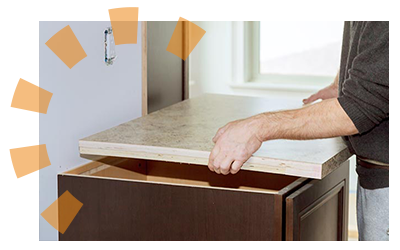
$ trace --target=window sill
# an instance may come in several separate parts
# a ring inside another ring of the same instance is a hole
[[[316,92],[323,88],[322,86],[302,85],[298,84],[276,83],[253,82],[252,82],[244,82],[246,83],[234,84],[230,84],[231,89],[241,89],[262,90],[267,90],[282,91],[303,92]]]

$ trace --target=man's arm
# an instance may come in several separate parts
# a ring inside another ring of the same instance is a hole
[[[316,104],[296,110],[290,110],[278,112],[266,113],[261,114],[259,118],[262,126],[258,136],[264,141],[278,139],[287,139],[302,140],[327,138],[357,134],[359,132],[352,121],[342,108],[337,99],[329,99]]]
[[[221,128],[213,139],[215,146],[210,155],[208,167],[213,172],[225,174],[234,174],[238,172],[243,164],[260,148],[263,141],[278,139],[293,139],[298,140],[326,138],[356,134],[358,131],[352,121],[340,105],[337,99],[328,99],[316,104],[304,107],[300,109],[275,112],[270,112],[264,113],[242,120],[232,122]]]

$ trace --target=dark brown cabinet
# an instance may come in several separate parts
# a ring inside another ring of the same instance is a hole
[[[100,162],[94,162],[59,175],[58,179],[59,195],[68,190],[84,205],[65,233],[59,235],[59,240],[347,240],[347,214],[348,162],[321,180],[313,180],[305,178],[242,170],[236,175],[217,175],[211,172],[204,166],[119,158],[107,158]]]

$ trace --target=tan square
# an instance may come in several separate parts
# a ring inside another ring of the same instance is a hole
[[[67,65],[70,69],[74,66],[80,61],[87,56],[85,52],[69,25],[68,25],[62,29],[50,38],[46,43],[47,46]]]
[[[114,38],[115,45],[126,44],[137,44],[138,18],[138,7],[127,7],[124,8],[109,9],[109,13],[111,24],[113,30]]]
[[[80,210],[83,205],[80,201],[75,198],[69,191],[66,191],[41,214],[44,219],[57,230],[61,233],[64,234],[67,229]]]
[[[188,59],[187,58],[199,42],[206,32],[206,31],[201,28],[193,23],[181,17],[180,17],[178,21],[169,43],[166,50],[172,53],[184,60]]]

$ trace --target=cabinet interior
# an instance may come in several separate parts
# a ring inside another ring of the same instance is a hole
[[[234,175],[231,174],[227,175],[217,174],[210,171],[207,166],[157,161],[108,157],[99,161],[93,162],[66,172],[63,174],[87,176],[93,176],[105,178],[112,178],[159,183],[179,184],[180,185],[209,187],[256,191],[260,191],[268,193],[276,193],[299,178],[298,177],[274,174],[243,170]]]

